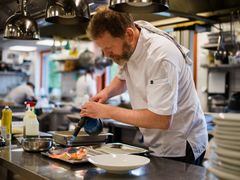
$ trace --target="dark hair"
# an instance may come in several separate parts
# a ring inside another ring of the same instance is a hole
[[[29,82],[25,83],[29,86],[31,86],[33,90],[35,89],[35,85],[33,83]]]
[[[103,33],[108,32],[114,37],[123,37],[127,28],[130,27],[135,27],[133,18],[130,14],[117,12],[110,9],[105,6],[102,6],[97,9],[96,13],[91,19],[88,26],[87,30],[87,34],[90,38],[94,40],[103,35]]]
[[[91,66],[86,69],[86,73],[87,73],[91,74],[95,72],[94,66]]]

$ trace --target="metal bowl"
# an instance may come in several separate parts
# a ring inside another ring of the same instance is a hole
[[[38,152],[45,151],[49,150],[52,146],[53,144],[53,140],[50,138],[24,138],[21,143],[23,148],[25,151],[34,152]]]

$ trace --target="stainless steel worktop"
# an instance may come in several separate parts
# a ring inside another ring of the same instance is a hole
[[[0,174],[1,180],[8,179],[32,179],[36,180],[41,179],[51,179],[55,180],[62,179],[70,180],[75,179],[80,179],[89,180],[93,179],[98,180],[123,179],[131,180],[135,179],[146,180],[156,180],[154,179],[171,180],[188,179],[201,180],[206,179],[206,169],[203,167],[188,164],[162,158],[150,157],[151,162],[147,165],[138,169],[130,171],[130,173],[125,175],[115,175],[107,173],[106,171],[96,167],[87,162],[80,164],[69,164],[61,161],[55,160],[50,159],[38,153],[34,153],[24,152],[21,147],[13,146],[11,149],[7,148],[0,148]]]

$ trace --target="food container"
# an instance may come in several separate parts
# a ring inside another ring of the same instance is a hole
[[[95,136],[91,136],[86,133],[87,132],[81,131],[80,131],[76,137],[76,139],[71,144],[71,146],[91,145],[95,144],[99,144],[103,143],[107,140],[108,136],[112,136],[112,134],[110,133],[103,133],[103,132]],[[53,134],[53,138],[56,143],[66,146],[69,146],[69,143],[68,143],[72,136],[73,132],[71,131],[57,131]]]
[[[32,137],[34,138],[26,138],[22,139],[21,144],[24,150],[30,152],[38,152],[45,151],[49,150],[52,146],[53,144],[53,140],[50,138],[38,138]]]

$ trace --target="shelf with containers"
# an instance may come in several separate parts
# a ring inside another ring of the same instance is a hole
[[[208,59],[208,64],[201,64],[201,67],[207,69],[207,91],[206,89],[208,100],[208,112],[224,112],[228,111],[228,100],[231,93],[231,89],[230,87],[232,83],[230,78],[231,74],[240,69],[240,60],[234,57],[237,51],[240,44],[236,40],[237,38],[233,35],[231,31],[222,32],[222,42],[219,38],[220,34],[219,32],[209,33],[208,36],[208,41],[209,42],[200,47],[209,50]],[[221,54],[219,60],[217,54],[217,53]]]

